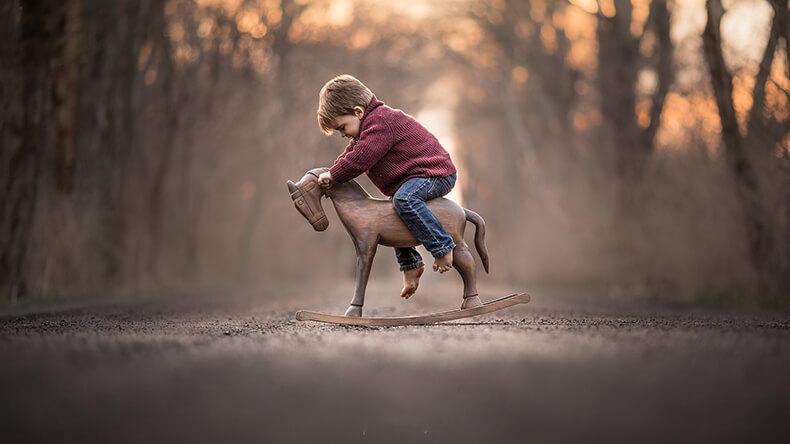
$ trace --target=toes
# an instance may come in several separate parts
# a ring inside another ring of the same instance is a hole
[[[405,299],[409,298],[416,293],[416,287],[407,286],[409,287],[404,287],[402,291],[400,296]]]
[[[444,261],[440,261],[438,260],[434,263],[433,267],[434,271],[438,271],[440,273],[444,273],[448,271],[452,268],[452,263],[444,263]]]

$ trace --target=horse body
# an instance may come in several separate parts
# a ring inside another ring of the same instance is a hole
[[[329,226],[321,204],[321,197],[325,196],[331,199],[338,216],[354,242],[357,256],[357,282],[355,294],[347,311],[346,316],[360,316],[364,300],[365,291],[373,259],[378,245],[393,247],[412,247],[420,244],[395,211],[390,199],[374,199],[355,181],[335,185],[329,190],[323,190],[317,183],[317,176],[327,168],[318,168],[308,172],[298,183],[288,182],[288,187],[297,209],[313,226],[317,231],[323,231]],[[478,305],[474,260],[464,240],[464,233],[467,220],[476,225],[475,246],[488,273],[488,258],[484,239],[485,223],[479,215],[445,198],[438,198],[427,202],[428,207],[441,223],[446,232],[451,236],[456,244],[453,254],[453,266],[460,274],[464,283],[464,301],[462,308]]]
[[[378,236],[378,244],[390,247],[412,247],[421,244],[414,235],[407,227],[395,211],[391,201],[387,200],[370,198],[366,200],[340,200],[332,197],[332,201],[339,218],[351,235],[360,235],[366,238],[376,235]],[[452,201],[442,198],[438,198],[428,202],[428,207],[442,223],[443,227],[452,236],[457,245],[459,241],[453,233],[463,234],[466,221],[463,209]]]

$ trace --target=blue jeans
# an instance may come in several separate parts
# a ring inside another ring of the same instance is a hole
[[[446,195],[451,191],[456,181],[456,173],[446,177],[412,178],[403,183],[393,196],[392,200],[396,211],[409,229],[434,257],[442,257],[456,246],[452,238],[446,233],[441,224],[425,205],[426,201]],[[422,258],[414,247],[408,248],[395,248],[396,257],[400,266],[400,270],[404,271],[418,268],[424,265]]]

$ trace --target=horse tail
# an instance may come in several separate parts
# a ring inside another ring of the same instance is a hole
[[[476,226],[474,242],[477,252],[482,262],[485,272],[489,274],[489,258],[485,241],[485,221],[480,215],[468,209],[464,208],[464,211],[466,216],[466,220],[471,222]]]

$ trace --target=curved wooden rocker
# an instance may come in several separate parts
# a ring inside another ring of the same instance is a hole
[[[484,304],[479,299],[476,284],[475,262],[464,239],[464,233],[467,221],[472,222],[476,228],[474,244],[486,273],[490,269],[485,241],[485,221],[478,214],[444,198],[438,198],[427,202],[428,207],[441,223],[446,232],[452,237],[456,245],[453,251],[453,268],[460,274],[463,281],[463,300],[460,310],[429,315],[400,318],[383,318],[380,323],[373,323],[374,318],[361,318],[365,292],[371,269],[372,262],[379,244],[392,247],[412,247],[420,244],[395,211],[390,199],[374,199],[354,180],[341,184],[336,184],[327,190],[318,185],[318,176],[329,168],[318,168],[308,171],[296,184],[289,180],[287,184],[296,208],[310,223],[316,231],[325,231],[329,224],[321,203],[322,196],[330,198],[341,221],[353,240],[357,256],[356,286],[354,295],[343,317],[303,311],[297,314],[298,320],[313,320],[354,325],[403,325],[439,322],[487,313],[518,303],[525,303],[530,300],[527,294],[514,295]]]
[[[296,313],[296,319],[302,321],[315,321],[336,324],[375,327],[383,327],[431,324],[481,315],[503,309],[517,304],[530,302],[530,296],[524,292],[520,294],[513,294],[484,304],[476,307],[422,315],[398,317],[362,317],[340,316],[301,310]]]

